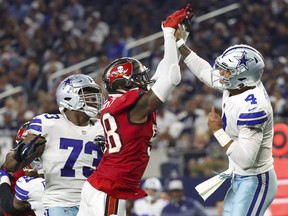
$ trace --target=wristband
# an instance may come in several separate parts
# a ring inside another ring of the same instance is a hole
[[[177,41],[176,40],[176,45],[178,49],[182,46],[185,45],[185,42],[182,38],[180,39]]]
[[[11,185],[10,180],[8,176],[2,176],[0,179],[0,185],[4,183],[6,183],[10,185]]]
[[[220,129],[215,132],[214,133],[215,138],[218,140],[219,144],[223,147],[227,144],[232,140],[230,136],[221,128],[222,129]]]

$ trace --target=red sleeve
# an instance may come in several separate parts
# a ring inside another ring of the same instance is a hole
[[[142,90],[137,88],[138,89],[133,89],[127,92],[120,97],[119,97],[113,102],[113,106],[110,107],[110,111],[115,114],[120,113],[124,111],[128,111],[126,110],[130,108],[141,98],[141,96],[146,92]]]

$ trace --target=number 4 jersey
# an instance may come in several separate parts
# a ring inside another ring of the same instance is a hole
[[[151,149],[151,139],[156,135],[156,115],[154,112],[148,116],[146,122],[140,124],[132,123],[129,118],[129,112],[135,104],[140,98],[143,92],[138,89],[133,89],[121,95],[114,95],[105,102],[101,111],[101,122],[106,136],[107,142],[106,150],[100,163],[96,170],[88,179],[89,183],[95,188],[106,193],[111,196],[121,199],[136,199],[145,196],[146,194],[140,187],[140,182],[149,160],[149,153]]]
[[[95,137],[100,134],[103,134],[103,130],[100,122],[86,126],[77,126],[70,122],[63,114],[43,114],[33,118],[27,132],[35,135],[40,134],[47,140],[44,151],[41,157],[45,174],[46,185],[43,202],[45,208],[58,206],[65,207],[69,207],[79,205],[81,196],[81,190],[84,183],[87,178],[97,166],[102,156],[102,152],[100,147],[93,143]]]

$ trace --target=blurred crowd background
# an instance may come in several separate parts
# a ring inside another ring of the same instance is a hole
[[[187,42],[194,51],[213,65],[215,58],[231,45],[243,43],[253,46],[261,52],[265,58],[266,68],[262,79],[267,89],[274,108],[275,122],[287,122],[288,116],[288,46],[288,0],[220,0],[167,1],[161,0],[117,0],[113,1],[99,0],[95,1],[83,0],[0,0],[0,94],[21,85],[24,90],[16,94],[1,98],[0,105],[0,163],[4,160],[4,153],[9,150],[14,143],[14,137],[21,124],[29,120],[34,116],[44,112],[53,113],[58,112],[54,94],[56,88],[49,88],[47,82],[51,74],[92,57],[98,57],[98,61],[94,65],[73,71],[73,73],[93,74],[96,81],[101,85],[102,70],[109,62],[126,54],[132,55],[151,50],[151,55],[140,61],[151,69],[151,76],[155,71],[156,67],[163,55],[162,38],[150,42],[127,52],[126,45],[131,42],[161,31],[161,23],[168,15],[190,3],[193,8],[195,18],[233,3],[239,3],[240,7],[234,10],[199,23],[193,22],[193,31],[190,35]],[[213,104],[220,113],[221,105],[221,94],[205,86],[181,63],[183,79],[166,104],[158,110],[158,136],[154,143],[153,148],[166,156],[167,160],[160,164],[161,178],[166,179],[182,176],[188,176],[192,177],[213,175],[212,171],[221,172],[227,168],[226,155],[209,131],[207,125],[207,115]],[[54,82],[55,86],[65,76],[61,76]]]

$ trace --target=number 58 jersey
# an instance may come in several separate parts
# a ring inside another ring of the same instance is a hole
[[[45,208],[58,206],[65,207],[69,207],[79,205],[80,202],[82,186],[87,178],[96,168],[102,156],[102,152],[100,147],[93,143],[95,137],[100,134],[103,134],[103,130],[100,122],[92,123],[87,126],[77,126],[70,122],[63,114],[43,114],[33,118],[27,132],[35,135],[40,134],[47,140],[44,151],[41,157],[45,174],[46,185],[43,202]]]

